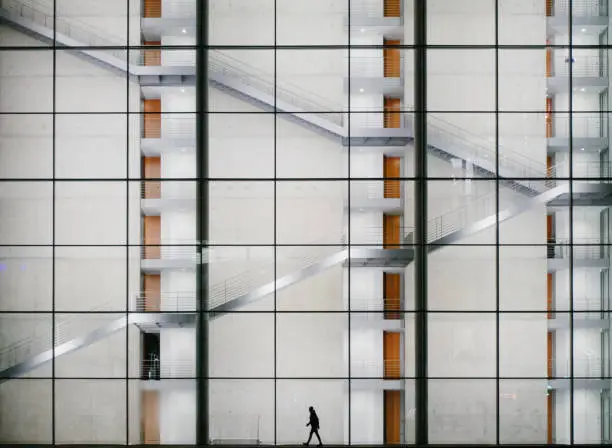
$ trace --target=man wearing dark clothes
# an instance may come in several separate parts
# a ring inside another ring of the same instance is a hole
[[[310,434],[307,442],[303,443],[308,446],[314,433],[316,435],[319,441],[319,446],[323,445],[322,444],[321,439],[318,432],[320,427],[318,417],[312,405],[309,409],[310,414],[309,419],[309,423],[307,423],[306,427],[310,426]]]

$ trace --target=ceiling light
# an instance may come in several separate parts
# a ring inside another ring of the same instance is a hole
[[[185,89],[184,88],[180,88],[180,92],[183,93],[185,93]]]
[[[585,88],[581,88],[581,91],[584,92],[585,90]]]
[[[361,87],[359,91],[362,93],[364,92],[364,89],[362,88]]]
[[[184,34],[188,31],[187,30],[183,28],[182,31],[183,35]]]
[[[363,33],[365,32],[365,29],[361,28],[363,29],[360,29],[360,32]]]
[[[582,28],[581,30],[582,32],[586,32],[586,28]]]
[[[585,149],[586,148],[581,148],[581,151],[584,151]]]

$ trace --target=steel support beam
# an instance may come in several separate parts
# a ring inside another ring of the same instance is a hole
[[[196,3],[196,41],[197,45],[196,52],[196,172],[197,180],[196,229],[198,248],[196,283],[196,300],[198,315],[196,330],[196,379],[197,395],[196,444],[200,446],[208,446],[210,438],[209,429],[209,416],[208,345],[209,341],[208,332],[208,293],[209,289],[208,266],[206,257],[208,241],[209,227],[208,212],[209,208],[208,193],[208,46],[208,0],[201,0]]]
[[[415,445],[428,445],[428,415],[427,346],[428,337],[427,326],[427,195],[427,117],[426,113],[427,93],[426,79],[427,75],[426,53],[427,33],[426,23],[427,23],[426,0],[414,0],[414,7],[414,96],[415,102],[414,135],[415,205],[415,268],[415,351]]]

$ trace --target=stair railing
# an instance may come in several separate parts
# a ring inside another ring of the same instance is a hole
[[[23,361],[34,354],[37,354],[51,348],[53,341],[51,333],[47,335],[35,335],[24,338],[5,347],[0,350],[0,368],[5,369],[15,365]],[[75,322],[81,321],[88,316],[82,313],[76,314],[69,314],[55,324],[54,336],[55,347],[69,340],[74,336],[70,332],[71,328]],[[87,311],[93,313],[104,311],[108,311],[112,309],[111,303],[108,302]]]
[[[209,291],[209,308],[213,309],[250,292],[257,288],[275,281],[275,263],[273,259],[252,269],[246,270],[214,284]],[[305,269],[342,250],[338,245],[329,245],[329,239],[310,243],[306,246],[286,247],[282,248],[282,257],[276,261],[276,281],[291,272]]]
[[[251,86],[267,94],[296,107],[296,112],[301,111],[311,113],[339,126],[344,126],[343,105],[331,104],[324,98],[297,85],[286,82],[279,83],[272,74],[254,67],[217,50],[209,51],[209,69],[213,79],[215,74],[233,78],[245,85]],[[2,6],[6,9],[17,13],[22,17],[29,19],[49,28],[56,24],[58,32],[90,46],[124,46],[125,42],[107,35],[86,24],[82,24],[76,19],[64,20],[54,20],[53,15],[43,10],[45,8],[26,5],[16,0],[2,0]],[[483,162],[495,166],[495,146],[491,142],[437,117],[429,115],[428,119],[429,123],[429,133],[446,142],[441,149],[462,141],[472,154],[475,162]],[[528,178],[545,178],[548,170],[545,165],[509,149],[500,147],[499,167],[509,171],[513,177]],[[120,60],[126,61],[125,50],[108,50]],[[136,64],[141,64],[140,51],[134,51],[137,58]],[[544,184],[538,182],[520,181],[540,187]],[[410,107],[404,109],[410,112]]]
[[[275,80],[274,74],[254,67],[230,56],[225,52],[213,50],[209,52],[209,71],[212,76],[220,75],[234,79],[245,85],[252,87],[272,97],[276,96],[278,100],[296,107],[296,112],[305,112],[315,115],[339,126],[343,126],[342,117],[343,106],[331,104],[325,99],[310,91],[304,89],[297,85],[282,81]]]
[[[2,8],[24,19],[30,20],[37,24],[53,30],[55,25],[55,32],[79,42],[85,46],[96,47],[123,47],[127,45],[127,40],[122,40],[108,35],[87,24],[81,22],[73,18],[67,19],[53,13],[52,8],[47,5],[40,2],[30,1],[27,5],[23,1],[15,0],[2,0]],[[102,51],[122,61],[126,61],[127,50],[119,49],[104,49],[95,51]]]
[[[331,104],[324,98],[297,85],[286,82],[279,83],[272,74],[254,67],[217,50],[211,50],[209,54],[209,69],[213,79],[215,74],[222,75],[235,79],[245,85],[251,86],[267,94],[296,107],[296,112],[308,112],[339,126],[344,126],[343,114],[344,106],[337,104]],[[17,13],[21,16],[51,29],[56,22],[57,31],[86,45],[102,47],[124,46],[126,42],[108,35],[74,19],[67,20],[61,18],[54,20],[53,14],[45,11],[44,8],[26,5],[16,0],[2,0],[3,8]],[[429,133],[434,134],[451,145],[458,139],[464,142],[473,153],[474,161],[487,161],[494,164],[495,158],[495,149],[493,144],[483,139],[437,117],[429,116]],[[534,178],[545,177],[547,171],[545,165],[534,161],[516,152],[500,148],[500,168],[509,170],[513,177],[521,177]],[[126,50],[108,50],[113,56],[122,61],[126,61]],[[139,51],[132,51],[136,58],[130,58],[130,62],[137,64],[142,63]]]

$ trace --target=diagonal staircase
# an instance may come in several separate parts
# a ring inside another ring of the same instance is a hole
[[[404,120],[404,128],[363,128],[349,127],[350,114],[345,113],[343,105],[328,104],[326,100],[313,93],[287,83],[278,83],[273,74],[259,70],[232,57],[221,51],[211,50],[208,54],[208,70],[209,82],[216,87],[264,109],[284,112],[283,117],[330,137],[339,139],[346,145],[404,146],[413,140],[412,120]],[[57,45],[79,49],[81,56],[111,69],[129,73],[143,85],[151,83],[164,85],[193,84],[196,72],[194,65],[180,66],[144,66],[144,52],[136,50],[110,49],[126,45],[125,41],[112,37],[74,19],[67,20],[53,15],[46,3],[36,0],[1,0],[0,19],[21,30],[43,40],[51,40],[55,37]],[[459,159],[470,162],[473,166],[475,175],[494,178],[497,170],[495,145],[480,137],[469,133],[439,118],[429,116],[428,121],[428,148],[431,154],[444,160]],[[542,183],[526,180],[554,177],[555,173],[548,169],[545,165],[506,148],[499,148],[499,174],[503,185],[515,187],[530,198],[547,190]],[[86,47],[95,47],[103,49],[90,50]],[[55,22],[56,34],[52,29]]]
[[[228,293],[227,285],[213,285],[210,289],[210,308],[209,317],[213,319],[221,317],[227,313],[253,303],[283,289],[324,272],[344,262],[366,258],[382,257],[386,254],[392,253],[394,257],[402,257],[404,266],[410,263],[413,257],[413,249],[408,247],[392,250],[386,249],[356,248],[344,246],[340,251],[330,246],[321,254],[306,258],[300,267],[277,279],[254,287],[239,285],[241,274],[233,279],[234,284]],[[70,339],[57,345],[54,351],[50,348],[33,355],[28,354],[23,359],[9,366],[3,365],[0,374],[0,384],[12,378],[21,376],[51,361],[54,357],[73,352],[99,341],[132,324],[139,326],[182,323],[192,326],[196,321],[196,313],[192,310],[178,313],[131,313],[127,316],[123,316],[87,334]],[[430,221],[428,233],[429,253],[495,226],[498,220],[503,222],[569,193],[570,189],[569,184],[563,184],[499,212],[489,213],[491,208],[483,208],[482,215],[471,215],[472,221],[465,213],[464,218],[449,220],[447,213]],[[596,189],[596,185],[584,184],[573,186],[573,191],[586,192]],[[412,241],[413,236],[410,232],[406,237],[407,242]],[[480,200],[490,199],[490,195],[483,195]],[[460,211],[453,211],[458,216],[462,215]]]

